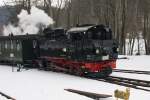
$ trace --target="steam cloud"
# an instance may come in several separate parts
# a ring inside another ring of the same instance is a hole
[[[6,35],[10,35],[8,34],[13,33],[15,35],[19,35],[28,34],[26,33],[31,34],[36,34],[38,33],[40,28],[43,28],[54,23],[53,19],[47,15],[44,11],[33,6],[32,8],[31,6],[31,10],[29,15],[28,12],[26,10],[22,10],[18,16],[17,16],[19,20],[18,25],[19,26],[15,26],[11,24],[10,24],[6,26],[4,26],[4,29],[3,34]]]

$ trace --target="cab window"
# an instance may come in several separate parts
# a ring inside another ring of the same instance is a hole
[[[84,32],[78,32],[74,33],[69,33],[70,36],[68,37],[72,40],[82,40],[84,37]]]
[[[108,40],[112,39],[111,33],[112,34],[110,30],[109,31],[104,28],[94,28],[92,29],[87,32],[87,36],[86,37],[90,38],[88,39],[101,40]]]

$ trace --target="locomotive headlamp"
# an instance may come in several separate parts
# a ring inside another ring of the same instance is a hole
[[[63,52],[67,52],[67,48],[63,48]]]
[[[96,49],[96,54],[99,54],[100,52],[100,50],[98,49]]]

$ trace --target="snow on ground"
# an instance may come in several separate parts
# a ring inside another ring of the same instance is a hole
[[[3,96],[0,96],[0,100],[9,100]]]
[[[137,56],[125,56],[121,55],[120,57],[119,55],[119,58],[123,57],[127,57],[129,59],[121,59],[117,61],[117,68],[122,69],[137,70],[150,71],[150,56],[145,55]]]
[[[92,92],[100,93],[105,94],[109,94],[113,95],[115,89],[118,89],[125,90],[125,87],[97,81],[78,77],[65,74],[61,73],[57,73],[48,71],[38,71],[37,69],[25,70],[24,70],[20,72],[12,72],[11,67],[9,66],[2,66],[1,64],[0,69],[0,91],[5,93],[13,97],[17,100],[92,100],[92,99],[82,96],[64,91],[64,89],[69,88],[75,89]],[[150,59],[150,56],[133,56],[126,60],[118,60],[117,63],[118,68],[124,69],[145,70],[149,70],[150,72],[150,62],[147,60]],[[150,96],[150,93],[140,90],[132,89],[131,87],[131,91],[130,100],[148,100]],[[101,99],[104,100],[115,100],[114,96],[113,98]],[[111,75],[120,75],[121,77],[121,73],[114,73]],[[149,76],[139,76],[144,79]],[[0,96],[0,100],[6,100],[1,98]],[[134,77],[131,74],[130,77]],[[123,73],[122,76],[124,76]]]
[[[134,70],[145,71],[150,71],[150,56],[143,55],[141,56],[126,56],[128,59],[122,59],[117,61],[117,68],[122,69]],[[150,75],[137,74],[123,73],[115,72],[111,75],[114,76],[118,76],[119,78],[119,76],[128,78],[131,77],[129,78],[139,79],[144,80],[142,79],[150,81]],[[121,57],[119,58],[123,57],[125,56],[119,56]]]

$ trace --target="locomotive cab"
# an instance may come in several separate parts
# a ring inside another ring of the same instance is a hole
[[[117,57],[118,52],[117,51],[117,43],[112,37],[112,32],[110,28],[106,27],[103,25],[95,25],[93,26],[86,26],[76,27],[71,29],[67,32],[68,36],[68,37],[72,42],[72,46],[74,46],[74,53],[75,53],[77,61],[78,60],[89,60],[98,61],[103,60],[116,59]],[[81,56],[80,55],[85,58],[80,58]],[[73,48],[69,48],[72,49],[73,49]]]
[[[112,73],[112,69],[116,67],[116,59],[118,54],[117,50],[118,46],[116,41],[114,40],[112,36],[112,32],[110,28],[103,25],[94,25],[90,26],[82,26],[76,27],[71,29],[67,32],[69,40],[71,41],[71,46],[67,49],[69,49],[68,51],[72,60],[73,58],[75,61],[84,62],[82,69],[83,69],[87,77],[88,76],[93,77],[106,76]]]

